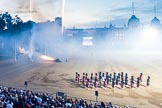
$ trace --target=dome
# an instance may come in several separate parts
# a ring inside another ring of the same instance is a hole
[[[160,25],[160,20],[156,17],[154,17],[151,22],[152,25]]]
[[[111,28],[111,29],[115,27],[110,23],[109,28]]]
[[[140,23],[139,17],[138,19],[135,15],[132,15],[130,19],[128,21],[128,26],[131,27],[129,26],[134,27],[138,27]]]

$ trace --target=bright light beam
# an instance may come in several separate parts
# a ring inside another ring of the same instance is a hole
[[[139,40],[138,38],[136,43],[137,45],[137,49],[140,49],[142,51],[147,50],[148,51],[152,51],[159,50],[159,46],[161,45],[160,42],[161,38],[160,37],[160,31],[159,33],[158,29],[150,27],[145,27],[147,28],[143,28],[140,33],[139,38]]]
[[[141,40],[145,43],[153,43],[157,41],[158,41],[159,38],[158,37],[159,34],[157,29],[153,28],[144,28],[141,32]]]

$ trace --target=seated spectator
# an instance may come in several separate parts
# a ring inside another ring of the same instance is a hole
[[[108,102],[110,103],[106,105],[104,102],[101,102],[99,105],[99,102],[93,103],[90,100],[90,103],[82,99],[78,100],[79,99],[67,99],[63,97],[57,97],[55,98],[46,93],[33,92],[28,90],[22,90],[13,88],[9,88],[1,86],[0,87],[0,108],[113,108],[113,106],[111,102]]]
[[[69,98],[65,104],[66,108],[69,107],[73,106],[72,105],[70,101],[70,100]]]
[[[108,102],[110,103],[106,106],[109,108],[113,108],[113,106],[111,102]]]

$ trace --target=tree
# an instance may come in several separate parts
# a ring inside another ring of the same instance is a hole
[[[15,34],[20,33],[22,30],[22,26],[23,22],[20,18],[20,16],[19,18],[17,14],[15,17],[16,18],[13,18],[11,22],[12,22],[12,32]]]
[[[0,18],[0,31],[3,31],[6,25],[5,21],[1,18],[1,15]]]
[[[2,18],[5,22],[7,31],[8,30],[11,30],[12,28],[12,16],[7,12],[3,14],[2,13]]]

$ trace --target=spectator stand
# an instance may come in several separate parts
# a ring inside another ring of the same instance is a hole
[[[99,108],[104,106],[110,108],[136,108],[138,107],[133,107],[129,106],[129,107],[125,105],[111,104],[111,102],[109,102],[97,101],[97,102],[94,100],[83,99],[81,98],[68,96],[66,93],[62,92],[58,92],[51,94],[53,93],[47,93],[43,92],[33,91],[27,90],[27,91],[23,89],[17,88],[15,88],[3,86],[0,85],[0,89],[4,89],[9,90],[6,92],[10,93],[12,90],[12,89],[16,90],[16,91],[21,93],[23,94],[27,94],[27,92],[32,92],[34,94],[39,94],[40,98],[39,96],[39,99],[36,99],[40,101],[40,105],[41,104],[43,97],[42,99],[43,94],[47,94],[47,96],[50,100],[50,98],[55,100],[56,99],[59,97],[61,97],[64,101],[66,106],[66,103],[73,104],[68,101],[69,100],[78,100],[78,102],[83,102],[84,104],[86,103],[90,105],[99,107]],[[56,97],[55,99],[53,98],[55,95]],[[113,107],[110,107],[111,106]]]

